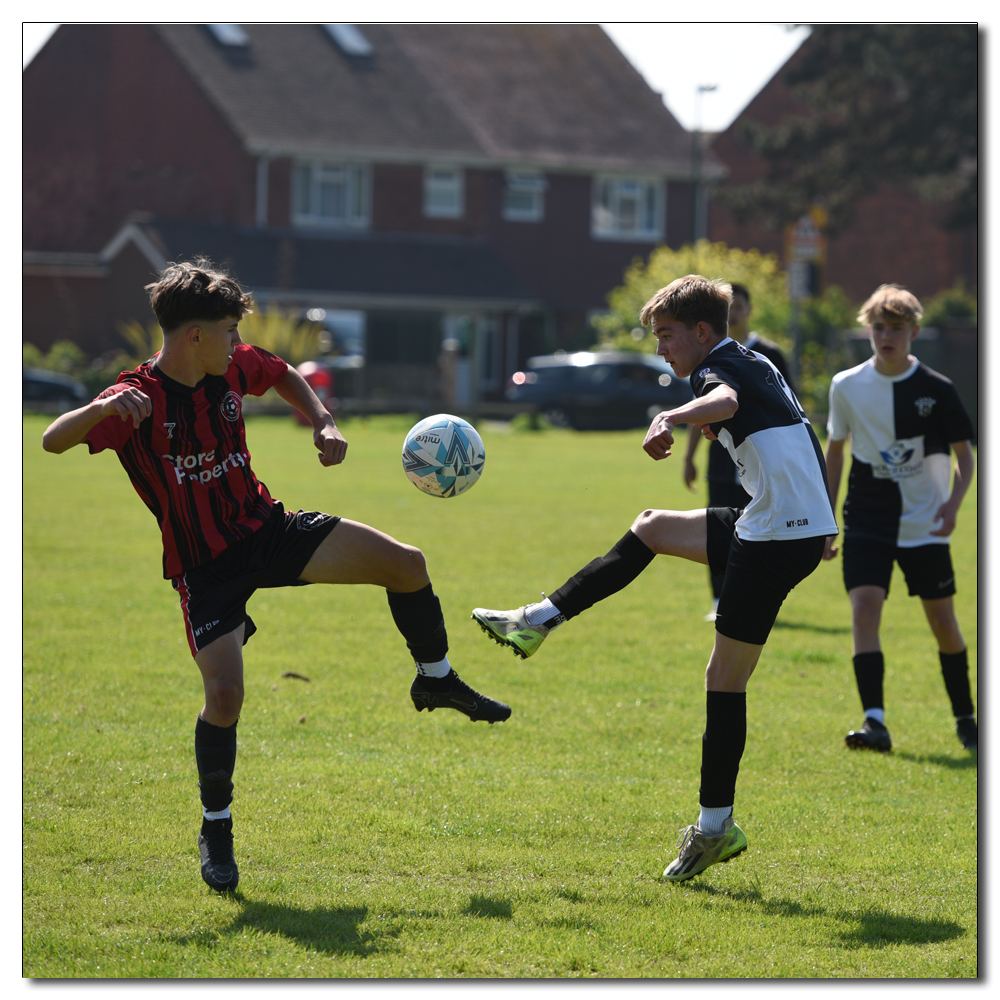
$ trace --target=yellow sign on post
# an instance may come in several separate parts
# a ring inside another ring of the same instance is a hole
[[[815,206],[786,228],[785,241],[785,257],[789,286],[789,296],[794,301],[800,301],[818,295],[821,290],[823,267],[826,261],[826,237],[824,232],[827,219],[826,210],[819,206]]]

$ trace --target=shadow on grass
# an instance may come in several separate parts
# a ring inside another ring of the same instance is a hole
[[[850,632],[850,626],[825,626],[812,623],[776,620],[773,627],[777,629],[781,628],[795,630],[806,630],[826,634],[846,634]]]
[[[917,764],[932,764],[955,770],[972,770],[978,768],[978,753],[965,751],[965,755],[957,757],[941,754],[917,754],[895,748],[892,753],[894,757],[900,758]]]
[[[751,904],[767,915],[786,917],[800,916],[804,917],[821,916],[826,915],[826,910],[821,907],[808,906],[787,898],[780,899],[766,898],[758,887],[732,889],[728,888],[719,889],[707,883],[689,883],[685,886],[691,890],[709,895],[719,895],[727,897],[735,902]]]
[[[919,945],[938,943],[966,935],[966,929],[952,921],[928,919],[896,914],[872,908],[854,912],[841,910],[831,914],[847,926],[836,936],[848,949],[879,948],[900,944]],[[788,917],[804,917],[827,916],[827,910],[822,907],[804,905],[788,898],[766,898],[756,885],[740,889],[719,888],[703,883],[685,884],[689,890],[707,895],[725,896],[736,902],[751,904],[757,910],[771,916]]]
[[[462,912],[466,915],[486,918],[512,920],[512,905],[509,900],[477,895],[472,895],[468,904]]]
[[[966,932],[965,928],[951,921],[927,919],[898,915],[874,909],[857,913],[841,912],[837,914],[838,918],[855,926],[840,933],[839,937],[846,947],[853,949],[866,948],[883,948],[890,945],[901,944],[919,945],[937,943],[963,936]]]
[[[267,934],[278,935],[325,954],[366,956],[379,951],[399,934],[399,924],[396,919],[377,931],[359,929],[368,916],[368,907],[322,907],[307,909],[249,900],[239,892],[230,897],[238,912],[223,934],[237,936],[247,929]],[[211,947],[218,941],[218,931],[208,930],[199,933],[171,936],[175,943]]]

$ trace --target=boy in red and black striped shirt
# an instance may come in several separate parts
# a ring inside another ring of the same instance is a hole
[[[331,416],[296,370],[275,355],[241,341],[237,325],[253,301],[230,276],[202,260],[170,265],[147,290],[165,339],[158,355],[120,378],[88,405],[59,416],[44,433],[43,447],[57,454],[85,441],[91,452],[114,449],[139,496],[155,516],[162,532],[164,575],[179,593],[190,648],[204,680],[205,702],[195,726],[195,748],[203,813],[199,844],[203,879],[222,892],[237,886],[230,808],[236,752],[236,727],[243,701],[243,645],[257,629],[245,607],[255,589],[316,583],[370,584],[385,587],[392,615],[415,660],[417,673],[410,690],[416,709],[449,707],[491,723],[509,718],[510,708],[473,690],[450,668],[444,619],[421,552],[363,524],[318,512],[287,513],[252,472],[242,413],[242,397],[273,389],[311,422],[321,465],[327,467],[343,463],[348,446]]]

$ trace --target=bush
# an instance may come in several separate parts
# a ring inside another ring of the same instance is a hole
[[[120,348],[109,351],[90,359],[82,349],[72,341],[61,340],[54,343],[46,355],[34,345],[29,343],[22,344],[22,362],[24,366],[59,372],[78,379],[85,385],[91,396],[95,396],[114,383],[121,372],[134,369],[157,353],[162,345],[162,335],[157,324],[152,324],[147,328],[136,322],[119,326],[119,332],[131,349]]]
[[[641,308],[655,292],[677,278],[693,273],[743,284],[750,292],[752,306],[751,329],[779,344],[791,363],[794,344],[792,308],[788,295],[786,274],[780,269],[776,255],[730,248],[725,243],[702,240],[676,250],[661,246],[652,252],[647,264],[637,259],[625,272],[623,284],[608,294],[609,312],[593,320],[600,335],[599,348],[655,352],[655,336],[637,324]],[[830,286],[819,297],[803,302],[797,314],[800,331],[798,387],[800,400],[809,414],[826,412],[828,388],[833,374],[849,365],[849,359],[839,331],[854,326],[857,309],[838,286]]]
[[[45,357],[39,348],[29,342],[22,345],[22,363],[23,367],[38,368],[44,368]]]
[[[821,295],[802,304],[799,319],[801,334],[798,362],[799,368],[797,388],[800,401],[808,413],[814,414],[827,412],[829,387],[833,375],[839,371],[851,366],[852,362],[841,332],[856,325],[857,306],[853,305],[839,286],[831,285]]]
[[[937,294],[925,304],[921,325],[925,327],[939,327],[948,325],[949,321],[960,320],[969,321],[978,319],[978,299],[975,293],[966,289],[963,281],[959,278],[952,287]]]
[[[241,336],[243,340],[269,351],[294,366],[317,357],[322,351],[322,335],[325,331],[321,324],[302,320],[294,315],[283,312],[280,308],[268,306],[265,310],[251,313],[243,317],[240,323]]]
[[[676,250],[663,246],[653,250],[647,264],[638,259],[625,271],[623,283],[607,295],[610,311],[592,321],[600,336],[600,349],[655,351],[655,336],[639,326],[638,319],[642,307],[655,292],[677,278],[694,273],[711,278],[718,277],[745,285],[749,290],[753,307],[753,328],[768,338],[784,341],[789,315],[786,275],[780,269],[776,255],[730,248],[725,243],[702,240]]]

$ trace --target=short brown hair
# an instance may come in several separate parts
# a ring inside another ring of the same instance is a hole
[[[719,337],[728,336],[728,317],[733,295],[731,285],[721,279],[707,279],[700,275],[687,275],[674,281],[654,294],[644,306],[640,314],[640,322],[644,327],[652,324],[656,314],[662,314],[691,328],[701,321],[707,322]]]
[[[252,311],[253,300],[230,275],[215,267],[209,259],[201,257],[190,262],[170,263],[161,273],[157,281],[146,286],[151,306],[161,328],[165,332],[173,331],[182,325],[197,320],[216,321],[231,317],[239,319]]]
[[[923,313],[922,306],[916,296],[898,284],[883,284],[871,295],[861,308],[857,318],[860,323],[867,326],[879,315],[883,315],[902,318],[915,324],[919,323]]]

